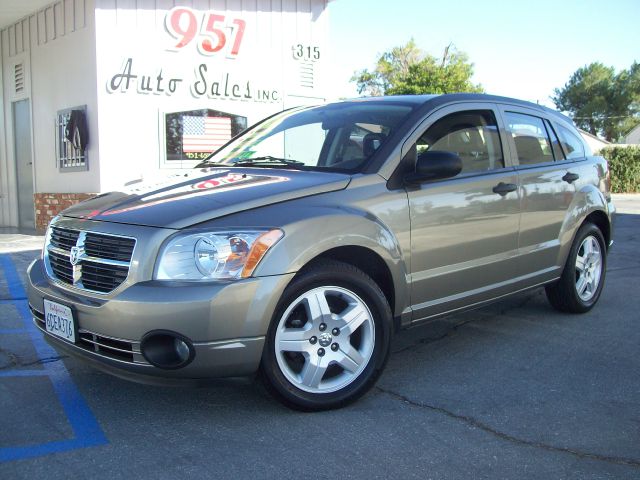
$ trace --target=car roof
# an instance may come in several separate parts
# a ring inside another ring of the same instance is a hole
[[[435,108],[449,103],[466,102],[484,102],[507,103],[537,110],[550,115],[556,116],[573,125],[573,121],[568,117],[557,111],[542,105],[526,101],[508,97],[478,93],[452,93],[450,94],[424,95],[395,95],[372,97],[364,97],[349,99],[336,103],[371,103],[386,104],[405,105],[422,110]]]

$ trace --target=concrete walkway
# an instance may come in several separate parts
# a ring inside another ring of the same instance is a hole
[[[640,193],[635,194],[613,194],[613,200],[618,212],[618,213],[631,214],[640,214]]]
[[[37,235],[35,231],[26,232],[22,230],[14,228],[8,228],[2,227],[0,230],[0,253],[10,253],[42,249],[44,242],[44,235]]]

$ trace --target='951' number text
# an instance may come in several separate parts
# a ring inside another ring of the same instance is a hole
[[[210,12],[198,12],[188,7],[175,7],[165,16],[165,25],[167,30],[178,42],[172,45],[172,50],[179,50],[185,47],[197,38],[197,47],[201,54],[212,55],[221,51],[227,47],[229,57],[235,57],[239,53],[246,25],[246,21],[238,18],[228,19],[224,16]]]

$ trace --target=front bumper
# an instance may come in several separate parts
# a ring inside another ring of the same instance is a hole
[[[78,292],[50,280],[45,273],[42,260],[37,260],[28,268],[28,300],[36,326],[42,330],[48,342],[70,354],[89,360],[93,364],[119,376],[134,380],[156,383],[158,379],[197,379],[246,375],[255,372],[259,366],[266,333],[278,300],[294,274],[248,279],[235,282],[206,283],[149,281],[136,283],[107,298]],[[195,354],[192,362],[182,368],[173,370],[161,369],[150,364],[140,352],[140,341],[149,331],[166,330],[178,333],[192,342]],[[76,343],[72,344],[46,332],[44,324],[44,298],[71,307],[78,330]]]

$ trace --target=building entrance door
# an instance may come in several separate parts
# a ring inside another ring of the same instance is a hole
[[[14,153],[16,168],[17,191],[18,205],[18,224],[20,228],[27,228],[31,229],[35,228],[34,207],[33,165],[31,133],[30,106],[30,100],[24,99],[13,103],[14,147]]]

